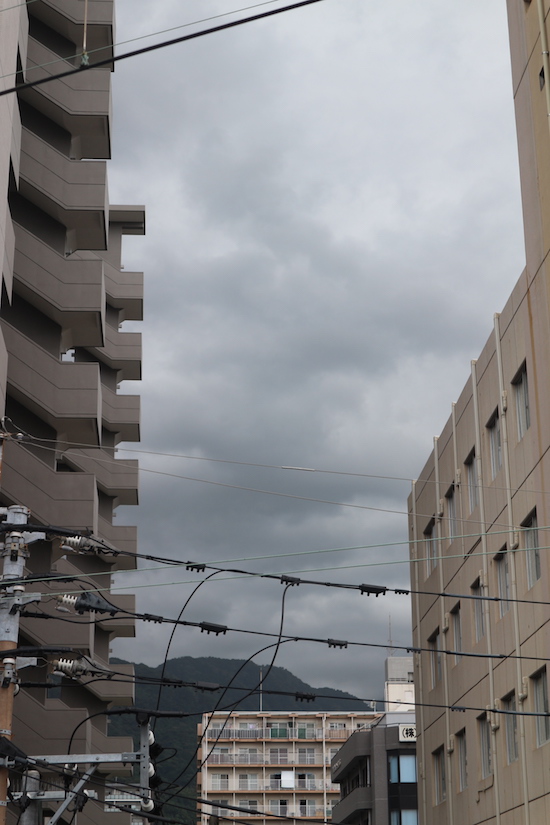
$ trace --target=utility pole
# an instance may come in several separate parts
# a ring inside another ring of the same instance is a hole
[[[22,791],[23,796],[28,798],[27,806],[21,813],[19,817],[19,825],[39,825],[42,821],[42,802],[36,799],[36,795],[40,792],[40,773],[35,770],[28,770],[25,775]],[[33,797],[28,796],[32,793]]]
[[[0,735],[11,741],[12,733],[13,703],[16,672],[16,660],[11,657],[2,657],[2,652],[17,647],[19,632],[19,608],[23,601],[24,587],[21,583],[24,573],[25,560],[28,555],[22,532],[14,530],[5,535],[4,542],[0,544],[0,552],[3,558],[2,582],[5,585],[0,595],[0,658],[2,659],[0,667]],[[0,825],[5,825],[7,809],[8,767],[0,767]],[[7,508],[7,520],[10,525],[21,525],[22,531],[27,523],[29,510],[22,506],[12,506]],[[6,583],[14,579],[19,583],[10,585]]]

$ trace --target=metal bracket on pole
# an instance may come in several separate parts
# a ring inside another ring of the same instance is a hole
[[[61,816],[82,789],[96,769],[95,764],[89,768],[71,790],[67,791],[67,796],[57,810],[49,820],[50,825],[54,825],[59,820]]]

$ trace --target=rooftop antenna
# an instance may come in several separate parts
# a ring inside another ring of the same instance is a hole
[[[262,712],[263,710],[263,669],[264,668],[260,667],[260,672],[259,695],[259,711]]]
[[[395,652],[393,646],[392,633],[391,612],[389,615],[389,635],[388,646],[387,650],[389,656],[393,656]]]

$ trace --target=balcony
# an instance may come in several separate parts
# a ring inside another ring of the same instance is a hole
[[[93,356],[104,363],[110,368],[119,372],[118,380],[141,380],[141,333],[121,332],[107,323],[105,327],[105,339],[104,346],[86,348]]]
[[[140,403],[140,396],[118,394],[103,385],[103,400],[102,415],[107,429],[119,434],[120,440],[134,442],[139,441]]]
[[[106,222],[107,208],[106,163],[99,161],[82,161],[69,159],[35,134],[24,128],[22,132],[20,183],[20,194],[67,229],[67,255],[78,250],[105,249],[107,242],[107,229]]]
[[[91,158],[106,159],[110,157],[111,113],[111,74],[108,68],[101,68],[94,71],[87,71],[22,90],[18,93],[23,100],[67,131],[72,137],[72,155],[76,158]],[[39,80],[52,77],[72,68],[72,64],[64,60],[41,43],[31,37],[28,41],[27,80]],[[84,4],[71,3],[75,6]]]
[[[320,791],[324,789],[323,781],[317,781],[314,779],[298,779],[294,781],[293,790]],[[278,791],[288,789],[288,783],[284,788],[281,780],[272,780],[264,786],[266,791]]]
[[[94,475],[82,473],[57,473],[22,445],[16,442],[6,441],[4,445],[2,468],[2,495],[9,501],[30,507],[34,520],[46,525],[58,525],[79,531],[88,527],[97,532],[97,490]]]
[[[101,396],[98,365],[93,363],[79,363],[61,362],[52,355],[14,327],[4,322],[1,326],[9,355],[8,376],[9,391],[13,398],[31,411],[71,442],[95,445],[99,443]]]
[[[133,705],[134,697],[133,665],[126,665],[118,664],[110,668],[126,675],[127,678],[118,676],[112,682],[110,679],[100,680],[95,677],[89,679],[83,678],[79,681],[85,687],[102,702],[106,702],[113,703],[117,705]]]
[[[95,476],[98,487],[108,495],[117,499],[116,505],[138,505],[138,475],[139,469],[137,460],[124,460],[111,458],[104,452],[100,450],[72,449],[64,455],[64,461],[70,466],[76,467],[79,472],[89,473]]]
[[[125,320],[143,320],[143,272],[119,271],[107,262],[105,262],[105,288],[109,302],[114,308],[122,310]]]
[[[372,788],[367,786],[361,786],[356,788],[347,796],[333,807],[332,812],[332,823],[343,824],[355,820],[359,811],[370,810],[373,804],[372,793]]]
[[[52,248],[22,226],[14,223],[16,239],[14,267],[14,285],[18,294],[64,329],[70,329],[73,346],[100,346],[104,343],[103,330],[103,309],[105,302],[103,279],[103,261],[89,252],[69,259],[58,254]]]
[[[84,9],[84,3],[73,0],[36,0],[30,8],[32,16],[40,20],[52,29],[75,44],[82,43],[83,35]],[[114,15],[113,0],[89,0],[88,9],[87,47],[90,52],[101,49],[96,59],[103,59],[112,56]],[[89,59],[93,62],[95,54],[91,54]]]
[[[98,520],[98,535],[114,547],[126,553],[136,553],[137,543],[137,529],[135,526],[117,525],[113,525],[100,516]],[[120,555],[115,557],[107,556],[103,557],[106,562],[112,565],[113,572],[120,570],[131,570],[136,569],[137,565],[136,557],[132,555]]]
[[[205,734],[211,739],[229,740],[270,739],[284,739],[293,741],[302,740],[318,741],[327,740],[346,740],[354,731],[349,728],[340,729],[324,728],[317,728],[313,729],[297,727],[293,728],[280,726],[280,727],[240,729],[230,728],[209,728]]]
[[[264,754],[262,753],[252,754],[235,752],[237,753],[211,753],[207,758],[208,765],[220,764],[243,765],[268,765],[272,766],[295,765],[314,765],[321,766],[324,764],[322,752],[317,752],[313,754],[299,754],[289,753],[285,755]],[[326,757],[325,763],[330,765],[330,757]]]

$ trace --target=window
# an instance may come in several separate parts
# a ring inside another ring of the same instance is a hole
[[[212,779],[212,786],[211,786],[213,790],[227,790],[229,785],[229,774],[212,774],[211,781]]]
[[[478,486],[477,465],[475,453],[475,448],[470,454],[465,463],[468,492],[469,506],[470,513],[472,513],[479,503],[479,493]]]
[[[212,748],[209,757],[209,762],[216,764],[226,764],[231,762],[231,758],[228,747],[216,746]]]
[[[481,773],[483,778],[490,776],[493,772],[492,763],[491,740],[491,732],[490,721],[486,713],[478,718],[478,724],[481,760]]]
[[[416,768],[416,758],[415,754],[388,754],[389,778],[389,783],[414,783],[417,781]]]
[[[390,825],[418,825],[418,810],[405,810],[395,810],[390,812]]]
[[[258,810],[258,804],[259,804],[257,799],[238,799],[234,804],[249,811],[254,811],[254,812]]]
[[[451,543],[458,534],[458,529],[456,507],[455,487],[453,485],[446,494],[448,526],[448,536]]]
[[[211,811],[212,815],[225,815],[227,811],[227,807],[230,803],[228,797],[223,799],[211,799],[210,802],[212,807]]]
[[[507,754],[507,761],[510,763],[517,761],[518,757],[517,725],[516,704],[515,692],[511,692],[503,701],[503,708],[506,712],[505,717],[505,727]]]
[[[299,801],[299,812],[301,816],[315,816],[316,810],[316,805],[315,800],[301,799]]]
[[[510,606],[509,598],[510,594],[509,563],[507,551],[504,547],[495,558],[497,565],[497,572],[500,616],[502,617],[509,610]]]
[[[513,381],[515,392],[518,435],[518,440],[522,439],[527,430],[530,426],[530,415],[528,386],[526,364],[524,363],[517,374]]]
[[[434,794],[434,800],[436,805],[442,803],[446,798],[446,786],[445,763],[444,747],[441,747],[432,754],[433,758]]]
[[[456,736],[458,761],[458,783],[459,791],[462,791],[467,788],[468,783],[467,762],[466,732],[463,728]]]
[[[437,527],[433,518],[424,533],[425,545],[425,554],[427,566],[427,575],[428,577],[437,565],[438,550],[437,531]]]
[[[547,671],[546,666],[533,677],[534,698],[535,712],[549,714],[548,688],[547,681]],[[536,716],[537,746],[542,745],[550,740],[550,716]]]
[[[258,778],[257,774],[239,774],[238,779],[238,786],[239,790],[258,790]]]
[[[270,748],[269,752],[270,764],[288,764],[288,748]]]
[[[479,642],[485,636],[485,619],[483,593],[483,589],[479,577],[471,588],[472,595],[475,597],[473,601],[474,613],[474,621],[476,642]]]
[[[269,802],[270,812],[277,815],[282,816],[286,816],[288,807],[288,799],[271,799]]]
[[[456,664],[460,661],[462,649],[462,634],[461,619],[460,604],[457,604],[451,613],[452,619],[455,656],[454,654],[455,664]]]
[[[439,627],[428,641],[429,643],[432,681],[432,689],[441,681],[442,675],[442,664],[441,641]]]
[[[298,762],[308,764],[315,764],[315,752],[314,748],[298,748]]]
[[[240,748],[238,752],[238,764],[259,764],[258,748]]]
[[[536,511],[534,511],[524,523],[524,537],[526,556],[528,587],[531,588],[541,577],[541,565]]]
[[[493,415],[487,427],[489,434],[490,447],[491,465],[492,479],[494,480],[500,469],[502,463],[501,440],[500,420],[498,410],[498,408]]]
[[[297,778],[297,785],[298,789],[302,789],[315,790],[316,786],[315,779],[315,775],[311,773],[298,773]]]

